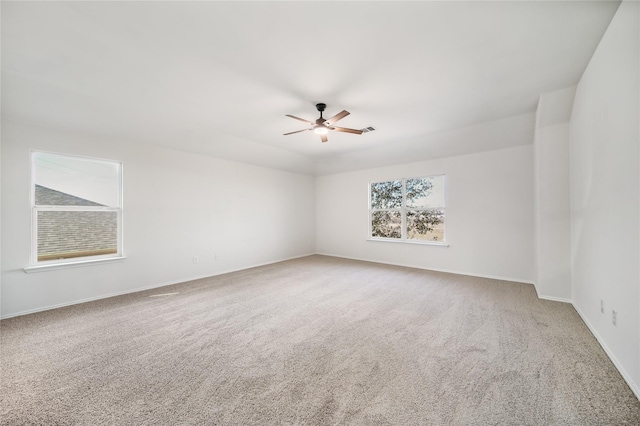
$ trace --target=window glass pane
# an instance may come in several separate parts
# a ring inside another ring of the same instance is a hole
[[[401,238],[401,221],[402,223],[401,214],[399,211],[374,211],[372,214],[372,237],[395,238]]]
[[[120,207],[120,162],[107,161],[53,154],[49,153],[35,152],[34,157],[35,197],[35,205],[92,206]]]
[[[105,211],[37,211],[38,226],[37,231],[37,255],[39,261],[111,254],[117,253],[117,212]]]
[[[444,241],[444,210],[438,209],[430,209],[426,210],[407,210],[407,238],[410,239],[428,241]]]
[[[444,184],[444,175],[439,176],[433,176],[422,178],[406,179],[406,199],[407,207],[417,208],[438,207],[445,207]]]
[[[48,205],[63,206],[104,206],[98,203],[63,192],[54,190],[37,184],[35,186],[35,204],[42,206]]]
[[[382,182],[371,184],[371,209],[385,209],[400,208],[402,205],[402,183],[401,179],[396,181]]]

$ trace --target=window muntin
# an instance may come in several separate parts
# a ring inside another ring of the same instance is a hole
[[[418,178],[399,179],[391,181],[370,183],[369,237],[373,239],[434,243],[445,243],[445,175],[435,175]]]
[[[121,256],[122,250],[122,202],[122,167],[120,162],[82,157],[42,152],[32,152],[32,202],[33,218],[32,265],[63,263]]]

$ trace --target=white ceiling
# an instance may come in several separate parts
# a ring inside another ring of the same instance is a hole
[[[175,2],[2,2],[2,115],[7,118],[53,126],[309,174],[324,174],[531,143],[535,108],[540,94],[576,85],[620,2],[614,1],[408,2]],[[354,128],[375,127],[376,131],[360,135],[331,132],[325,145],[311,131],[283,137],[288,132],[305,128],[305,124],[284,116],[290,114],[312,120],[319,116],[314,104],[326,102],[325,119],[345,109],[352,113],[337,125]]]

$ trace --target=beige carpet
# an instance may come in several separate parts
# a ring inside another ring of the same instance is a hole
[[[79,425],[254,425],[287,424],[439,425],[640,425],[640,404],[570,304],[538,300],[531,285],[462,276],[318,256],[306,258],[2,321],[0,325],[1,347],[0,421],[4,424]]]

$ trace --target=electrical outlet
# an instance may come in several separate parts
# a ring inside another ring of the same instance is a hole
[[[193,262],[194,264],[198,264],[199,262],[199,258],[195,256],[193,258]]]
[[[215,261],[219,260],[218,254],[214,254],[214,259]]]
[[[612,323],[615,327],[617,324],[617,312],[614,310],[612,310]]]
[[[601,298],[600,303],[600,307],[601,313],[604,313],[604,311],[605,313],[604,302]]]

